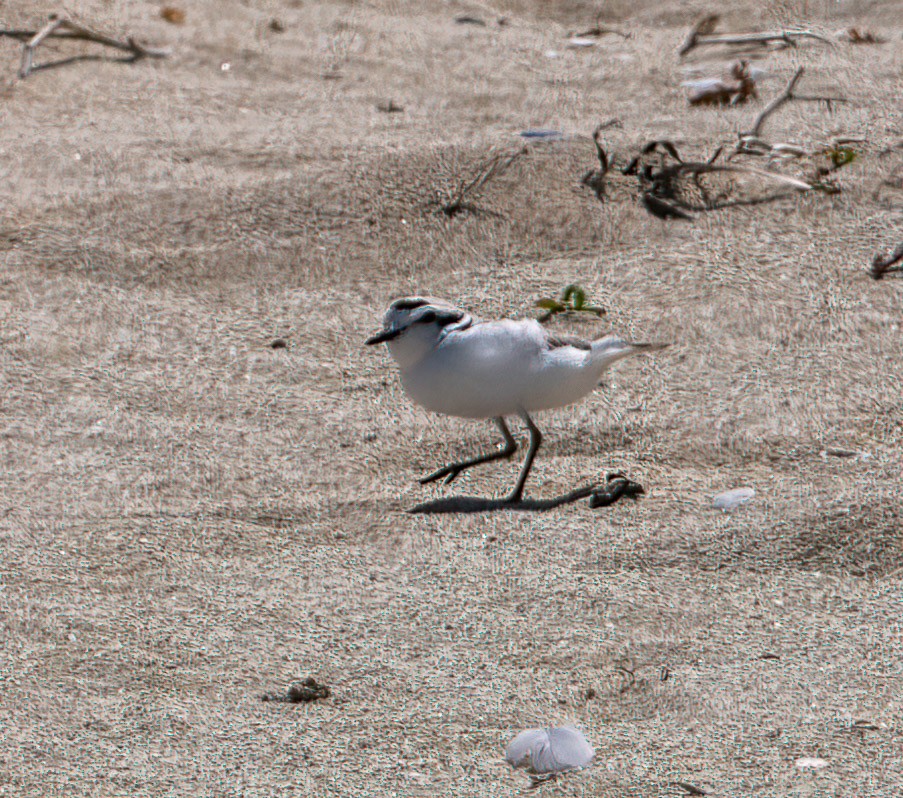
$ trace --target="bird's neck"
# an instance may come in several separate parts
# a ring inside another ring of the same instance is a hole
[[[434,325],[428,325],[418,329],[410,329],[398,337],[388,342],[388,346],[390,353],[402,370],[408,370],[415,366],[434,349],[439,337],[437,329],[431,329]]]

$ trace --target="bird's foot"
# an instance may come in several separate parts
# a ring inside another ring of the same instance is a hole
[[[642,486],[619,473],[609,473],[606,484],[593,490],[590,496],[589,507],[596,508],[610,506],[623,497],[628,497],[636,500],[645,492]]]
[[[443,479],[446,485],[454,481],[461,472],[466,469],[467,465],[459,463],[452,463],[426,476],[419,479],[419,484],[428,484]]]

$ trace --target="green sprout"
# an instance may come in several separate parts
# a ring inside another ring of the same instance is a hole
[[[536,301],[533,306],[546,310],[544,314],[539,317],[538,321],[545,323],[555,314],[572,312],[581,313],[590,313],[600,318],[606,311],[600,306],[586,304],[587,298],[586,291],[578,285],[570,284],[563,289],[560,299],[548,298],[543,298]]]
[[[845,146],[835,146],[825,150],[824,153],[830,160],[835,170],[852,163],[859,156],[853,148]]]

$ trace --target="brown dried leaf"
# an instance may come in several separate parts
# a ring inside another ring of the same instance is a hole
[[[857,44],[876,44],[885,42],[887,40],[878,36],[868,31],[864,30],[860,31],[857,27],[850,27],[845,33],[845,37],[850,43]]]
[[[161,10],[160,14],[163,19],[172,24],[183,24],[186,19],[186,14],[183,10],[173,6],[164,6]]]

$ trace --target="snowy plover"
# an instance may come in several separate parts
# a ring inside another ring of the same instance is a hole
[[[405,392],[418,404],[437,413],[468,418],[493,418],[504,438],[504,446],[494,452],[447,465],[420,480],[423,484],[444,478],[447,485],[463,471],[478,464],[512,456],[517,447],[504,417],[518,414],[531,433],[528,451],[514,489],[504,501],[518,503],[542,438],[529,413],[573,404],[591,392],[609,366],[621,358],[662,348],[661,344],[634,344],[611,335],[594,341],[551,334],[533,319],[484,321],[445,301],[415,296],[396,299],[384,315],[383,330],[365,341],[369,346],[385,342],[399,367]]]

